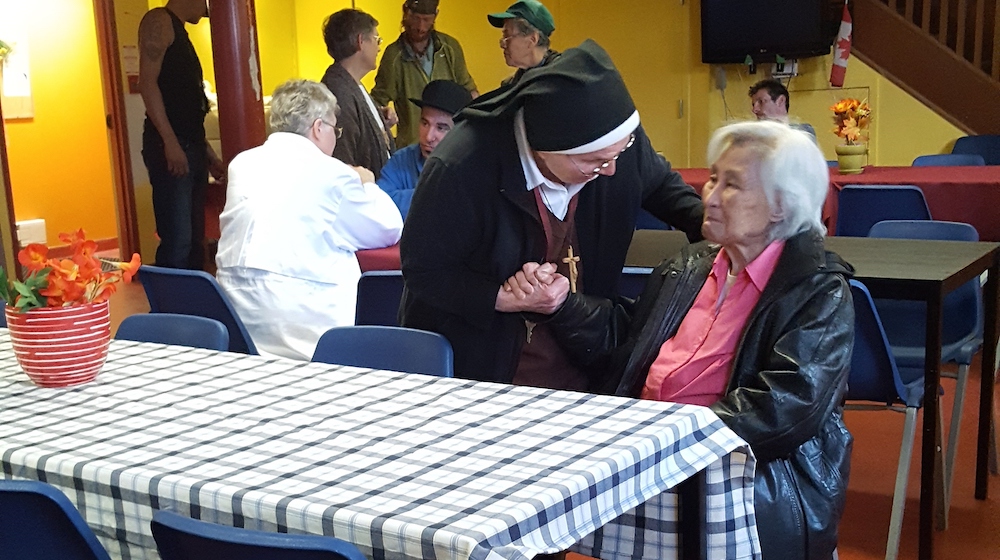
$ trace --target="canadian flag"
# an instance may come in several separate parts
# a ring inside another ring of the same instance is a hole
[[[834,55],[830,78],[830,83],[832,87],[843,87],[848,59],[850,55],[852,31],[853,26],[851,17],[846,0],[845,1],[840,28],[837,39],[834,45]]]

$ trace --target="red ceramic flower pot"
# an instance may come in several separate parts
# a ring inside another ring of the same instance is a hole
[[[21,368],[35,384],[44,387],[65,387],[91,381],[96,377],[106,360],[110,339],[110,324],[109,305],[107,301],[97,304],[88,304],[57,308],[37,308],[23,313],[7,305],[5,311],[13,349]]]

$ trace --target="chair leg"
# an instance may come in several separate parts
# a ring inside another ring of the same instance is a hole
[[[989,448],[988,458],[989,472],[994,475],[1000,474],[998,456],[996,434],[996,428],[995,415],[991,410],[990,425]]]
[[[896,560],[898,554],[906,495],[906,490],[915,438],[918,408],[907,407],[905,413],[905,421],[893,498],[885,560]]]
[[[943,435],[944,425],[942,408],[939,406],[937,410],[937,422],[935,436],[935,446],[936,450],[934,459],[936,472],[934,483],[935,515],[935,520],[936,530],[943,531],[948,528],[949,494],[947,494],[946,481],[946,474],[944,459],[944,448]]]
[[[959,366],[957,380],[953,402],[953,407],[949,430],[946,454],[944,463],[945,489],[945,507],[946,513],[950,508],[950,502],[952,494],[957,447],[960,433],[960,427],[966,387],[968,379],[969,365],[964,364]]]

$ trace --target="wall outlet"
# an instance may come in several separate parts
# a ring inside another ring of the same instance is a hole
[[[47,239],[45,221],[44,219],[34,219],[16,222],[17,235],[20,245],[24,247],[32,243],[36,243],[47,244]]]
[[[798,60],[786,60],[788,61],[774,63],[771,67],[771,77],[776,79],[781,78],[790,78],[798,75]]]

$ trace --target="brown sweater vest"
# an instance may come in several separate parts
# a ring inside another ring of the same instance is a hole
[[[556,342],[548,328],[543,324],[530,325],[526,323],[526,342],[523,346],[515,375],[512,384],[555,389],[584,391],[588,386],[588,379],[582,371],[571,363],[566,353]],[[545,206],[541,199],[541,187],[533,189],[543,227],[546,250],[545,262],[556,263],[560,274],[569,277],[569,264],[562,260],[567,257],[570,246],[574,247],[574,254],[578,254],[574,221],[576,206],[576,197],[572,198],[565,220],[560,220]],[[577,291],[582,291],[583,261],[577,262]]]

